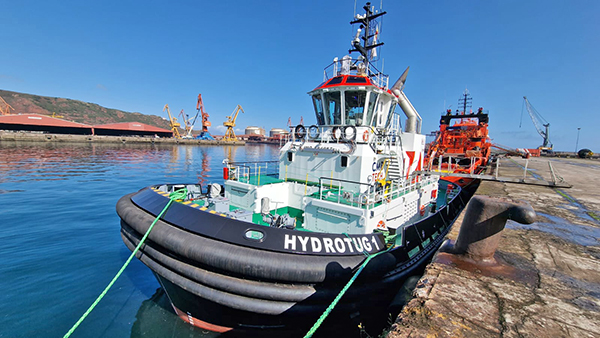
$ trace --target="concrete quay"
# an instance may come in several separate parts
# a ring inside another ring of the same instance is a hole
[[[413,292],[412,297],[392,325],[386,338],[431,337],[600,337],[600,190],[597,185],[600,175],[600,161],[571,158],[530,158],[527,163],[527,178],[535,177],[551,181],[548,160],[556,173],[573,186],[569,189],[487,181],[483,181],[476,195],[526,202],[537,212],[536,222],[527,226],[509,220],[501,234],[501,238],[495,254],[495,264],[478,262],[440,250],[429,265]],[[499,168],[499,175],[522,176],[526,160],[518,158],[502,158]],[[461,214],[448,237],[449,242],[456,241],[464,218]]]
[[[0,131],[0,141],[33,142],[46,142],[69,143],[113,143],[122,144],[126,143],[131,144],[177,144],[200,145],[245,145],[245,141],[232,141],[210,140],[187,139],[167,138],[144,137],[136,136],[109,136],[87,135],[63,134],[52,134],[46,133],[24,132]]]

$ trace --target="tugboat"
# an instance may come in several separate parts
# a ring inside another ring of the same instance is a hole
[[[279,160],[271,163],[239,163],[224,160],[223,181],[202,186],[198,184],[158,184],[122,197],[117,204],[123,242],[133,251],[147,233],[147,237],[136,256],[153,271],[179,317],[192,325],[215,332],[249,332],[263,336],[266,331],[293,336],[307,332],[315,322],[320,322],[319,332],[340,332],[376,320],[388,321],[387,308],[405,279],[421,270],[441,244],[443,239],[473,193],[432,175],[422,174],[426,135],[420,134],[421,118],[403,91],[408,69],[391,87],[388,77],[374,66],[375,49],[384,44],[376,40],[380,25],[378,19],[387,12],[375,10],[368,2],[363,15],[357,15],[350,24],[359,25],[349,53],[358,53],[357,59],[347,55],[325,67],[323,82],[308,93],[314,106],[316,124],[294,126],[291,140],[280,149]],[[399,105],[406,116],[405,129],[400,128],[400,116],[394,109]],[[329,316],[323,321],[318,319],[324,312]]]
[[[426,168],[440,172],[460,174],[483,174],[490,158],[492,144],[488,134],[489,115],[480,107],[475,114],[472,110],[472,98],[466,89],[459,101],[461,109],[457,109],[454,115],[449,108],[440,120],[440,130],[436,132],[436,139],[429,144],[426,159]],[[474,182],[473,178],[453,176],[447,176],[445,179],[463,187]]]

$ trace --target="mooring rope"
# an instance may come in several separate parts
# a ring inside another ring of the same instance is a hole
[[[395,246],[391,245],[387,250],[376,253],[372,255],[367,254],[368,256],[357,271],[344,287],[311,328],[303,338],[310,338],[322,324],[327,317],[334,308],[345,293],[351,286],[357,278],[364,268],[370,261],[373,258],[392,249]]]
[[[174,200],[186,198],[188,189],[184,188],[173,192],[169,196],[169,201],[167,204],[155,219],[146,232],[135,249],[133,251],[127,260],[115,276],[108,285],[93,303],[81,317],[73,326],[64,336],[63,338],[68,338],[77,328],[91,312],[102,299],[120,276],[135,255],[143,244],[154,226],[157,222],[167,210],[170,206]]]

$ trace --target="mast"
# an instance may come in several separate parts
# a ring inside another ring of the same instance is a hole
[[[367,12],[363,15],[356,15],[355,20],[350,22],[353,26],[355,24],[360,24],[359,28],[355,37],[352,42],[354,49],[350,49],[348,53],[358,52],[363,56],[366,62],[370,62],[369,51],[382,45],[385,43],[376,41],[377,35],[377,28],[373,22],[377,18],[385,14],[385,11],[374,13],[369,2],[362,8]],[[374,28],[376,32],[372,32]]]
[[[465,91],[462,96],[459,100],[459,107],[463,106],[462,107],[462,111],[464,114],[468,114],[471,113],[467,110],[470,108],[472,108],[472,98],[471,98],[467,89],[465,89]]]

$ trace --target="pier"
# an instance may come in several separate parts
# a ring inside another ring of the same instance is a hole
[[[409,301],[393,324],[386,338],[431,337],[600,337],[600,190],[595,186],[600,173],[600,161],[574,158],[532,158],[527,162],[529,179],[552,181],[548,168],[548,160],[557,174],[573,187],[567,189],[540,185],[518,184],[492,180],[482,182],[476,196],[520,203],[526,201],[537,213],[533,224],[522,224],[509,220],[501,232],[493,263],[475,261],[444,251],[444,246],[436,255],[417,284]],[[499,168],[500,177],[517,177],[523,174],[526,159],[513,158],[503,161]],[[448,243],[455,243],[465,219],[464,210],[448,236]]]
[[[134,136],[110,136],[88,135],[62,134],[54,134],[37,132],[0,131],[0,141],[36,142],[84,143],[118,143],[141,144],[178,144],[201,145],[245,145],[245,141],[234,141],[212,140],[165,138]]]

